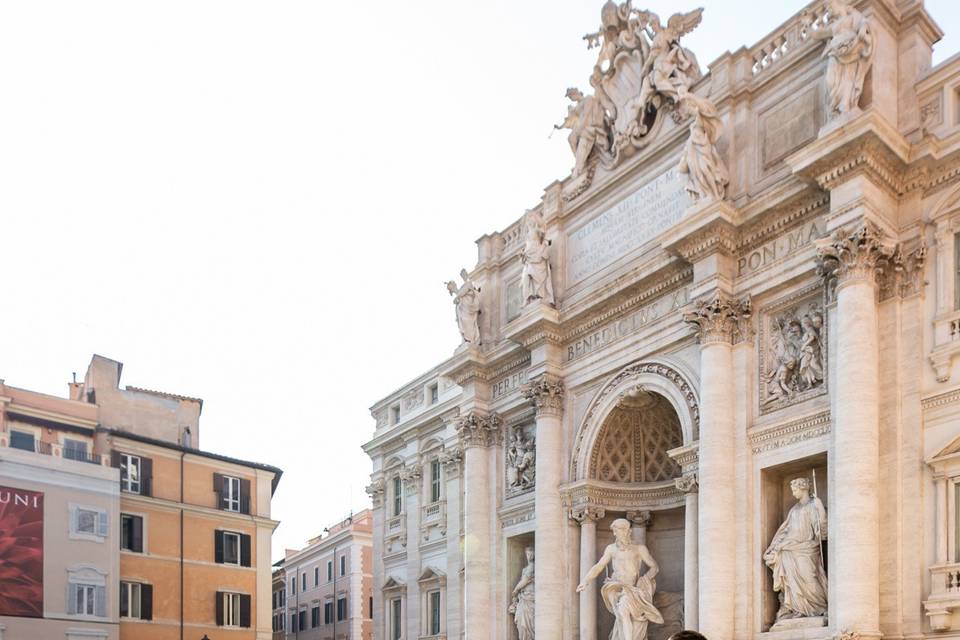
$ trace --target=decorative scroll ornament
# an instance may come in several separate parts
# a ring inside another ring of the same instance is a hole
[[[875,224],[865,221],[856,227],[838,230],[828,237],[816,241],[818,273],[830,283],[835,278],[838,285],[848,281],[863,280],[874,282],[882,275],[895,251],[896,247]]]
[[[471,413],[459,419],[456,427],[464,449],[472,447],[489,447],[502,443],[501,419],[498,414],[483,415],[476,413]]]
[[[674,479],[674,483],[677,490],[683,493],[697,493],[699,488],[698,479],[696,473],[689,473]]]
[[[462,268],[460,275],[464,282],[459,288],[454,280],[446,282],[447,291],[453,298],[455,308],[457,324],[464,342],[476,346],[481,345],[481,336],[479,326],[479,317],[481,313],[480,296],[480,288],[470,279],[467,270]]]
[[[561,414],[564,389],[562,381],[552,379],[544,375],[524,386],[521,390],[523,397],[531,401],[536,409],[537,415],[557,415]]]
[[[814,28],[812,24],[812,16],[807,12],[800,19],[813,39],[828,40],[822,55],[828,58],[827,79],[831,113],[841,115],[858,112],[866,74],[871,66],[875,48],[873,35],[867,18],[847,0],[827,0],[827,8],[830,18],[826,25]]]
[[[702,20],[702,9],[672,16],[665,27],[655,13],[634,9],[629,0],[618,4],[608,0],[601,9],[601,26],[597,32],[584,36],[589,48],[599,47],[599,55],[590,79],[595,94],[586,97],[576,88],[568,89],[567,96],[573,102],[563,123],[554,127],[570,129],[569,143],[576,159],[573,176],[581,176],[594,158],[609,169],[648,144],[662,121],[662,115],[676,106],[702,74],[694,53],[680,45],[680,38],[697,27]]]
[[[752,300],[748,297],[735,301],[717,292],[713,297],[698,301],[693,311],[685,313],[683,317],[684,321],[698,327],[698,337],[701,344],[709,344],[723,342],[729,343],[749,330],[747,322],[751,316]]]

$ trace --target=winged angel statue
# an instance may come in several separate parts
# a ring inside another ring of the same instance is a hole
[[[680,38],[695,29],[701,22],[703,9],[675,14],[663,25],[656,13],[634,9],[629,0],[618,5],[612,0],[607,0],[601,11],[601,27],[597,32],[584,36],[589,48],[599,48],[599,55],[590,79],[595,94],[586,97],[576,88],[567,89],[567,97],[572,101],[565,121],[554,128],[570,128],[569,142],[576,159],[574,176],[584,173],[591,156],[595,151],[604,167],[611,168],[624,158],[646,145],[666,108],[679,106],[701,74],[695,55],[680,44]]]

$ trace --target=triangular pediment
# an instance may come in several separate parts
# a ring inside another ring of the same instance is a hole
[[[445,573],[433,567],[428,566],[423,571],[419,577],[417,582],[424,582],[436,580],[444,581],[447,578]]]
[[[960,453],[960,436],[957,436],[944,447],[934,455],[927,459],[928,464],[932,465],[938,462],[941,462]]]
[[[392,590],[406,589],[406,584],[403,582],[392,576],[390,576],[384,584],[382,588],[383,591]]]

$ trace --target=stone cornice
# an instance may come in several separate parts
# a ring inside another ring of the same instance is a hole
[[[684,501],[683,495],[676,487],[673,480],[657,483],[622,483],[593,480],[582,480],[561,487],[560,491],[564,504],[573,511],[588,507],[596,507],[617,511],[631,511],[665,509],[681,505]]]
[[[921,402],[923,410],[928,410],[938,408],[953,403],[960,402],[960,387],[941,393],[923,398]]]
[[[683,224],[676,225],[662,236],[662,245],[666,250],[679,255],[689,262],[695,262],[718,251],[729,254],[735,253],[737,242],[737,228],[742,222],[742,214],[727,201],[712,201],[691,208],[686,216]]]
[[[680,466],[683,473],[685,474],[693,472],[697,469],[699,460],[699,440],[688,444],[668,451],[667,454]]]
[[[831,411],[827,410],[788,422],[771,425],[756,426],[748,430],[747,435],[753,453],[758,454],[770,451],[799,442],[829,434],[831,430]]]
[[[792,229],[809,218],[828,211],[829,205],[829,193],[818,190],[812,193],[805,192],[783,204],[778,205],[764,213],[760,219],[745,226],[741,231],[737,249],[738,253],[752,250]]]

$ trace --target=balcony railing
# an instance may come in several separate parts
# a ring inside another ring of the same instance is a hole
[[[24,443],[14,444],[10,442],[9,435],[5,433],[6,437],[0,438],[1,442],[8,448],[31,452],[46,456],[59,457],[70,460],[101,466],[109,466],[109,460],[103,456],[84,450],[66,448],[58,443],[52,443],[36,440],[28,445]]]
[[[930,566],[931,586],[930,596],[924,603],[927,616],[932,628],[936,631],[945,631],[951,629],[952,615],[954,611],[960,610],[960,562]]]

